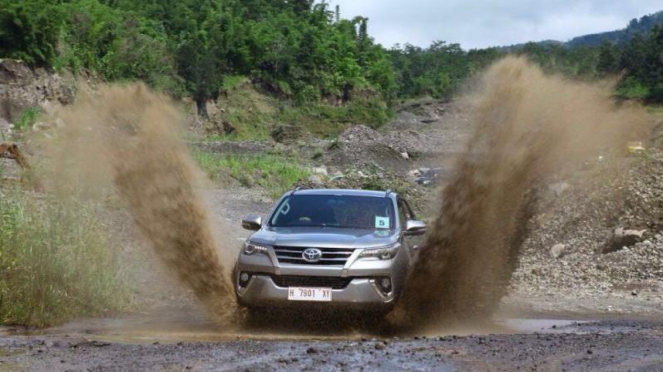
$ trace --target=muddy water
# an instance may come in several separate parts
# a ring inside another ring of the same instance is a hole
[[[636,135],[645,124],[645,115],[639,107],[619,107],[613,102],[611,84],[588,84],[571,82],[556,76],[548,76],[522,58],[509,57],[493,65],[480,80],[473,115],[474,133],[469,140],[466,151],[456,164],[449,183],[441,195],[441,205],[428,240],[407,280],[405,291],[392,317],[399,323],[414,326],[427,326],[432,324],[483,318],[491,314],[505,292],[518,258],[520,247],[527,234],[527,223],[536,205],[536,187],[573,170],[601,152],[621,152],[630,136]]]
[[[170,310],[166,311],[132,315],[120,318],[90,319],[80,319],[62,326],[31,332],[9,332],[4,334],[0,328],[0,335],[6,336],[19,334],[35,336],[65,336],[86,335],[95,339],[123,343],[184,342],[217,342],[238,340],[264,340],[295,341],[318,340],[333,341],[390,338],[396,336],[401,338],[416,337],[462,336],[496,334],[565,333],[584,333],[588,332],[581,325],[592,323],[592,320],[574,320],[539,318],[516,318],[498,319],[473,326],[429,328],[421,332],[413,333],[379,333],[368,327],[349,329],[346,323],[340,322],[333,329],[323,324],[310,323],[305,327],[297,328],[287,324],[272,324],[268,327],[255,327],[227,328],[209,320],[206,314],[182,310]],[[617,329],[610,332],[621,331]]]
[[[173,274],[189,287],[213,315],[225,315],[233,302],[218,252],[219,247],[213,236],[208,211],[199,194],[199,172],[191,159],[178,131],[183,119],[179,111],[168,98],[154,93],[141,84],[122,86],[102,86],[90,96],[80,96],[75,104],[59,114],[66,124],[56,142],[61,163],[59,176],[87,185],[91,193],[97,193],[112,184],[122,203],[130,212],[138,228]],[[72,182],[61,182],[66,186]]]

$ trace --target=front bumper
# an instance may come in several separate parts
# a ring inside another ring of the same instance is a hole
[[[288,287],[278,287],[270,275],[262,274],[253,274],[246,287],[238,287],[236,292],[238,301],[241,305],[252,307],[274,306],[281,307],[299,307],[308,305],[315,306],[326,306],[341,307],[345,309],[384,311],[391,309],[395,302],[394,289],[388,294],[382,294],[374,278],[353,278],[349,284],[342,289],[332,289],[332,302],[312,302],[288,301]]]
[[[267,306],[286,307],[312,307],[319,306],[340,308],[352,310],[381,311],[389,311],[395,304],[402,287],[410,260],[408,252],[401,248],[394,258],[390,260],[358,260],[359,250],[355,252],[344,266],[325,266],[280,264],[271,249],[267,254],[240,255],[236,269],[234,285],[237,298],[239,304],[248,307],[263,307]],[[346,278],[350,282],[341,289],[332,289],[331,302],[314,302],[292,301],[288,300],[288,287],[279,285],[271,278],[281,276],[323,277]],[[390,277],[392,286],[391,291],[385,294],[378,286],[376,279],[383,277]],[[251,278],[245,286],[239,286],[239,275],[244,272],[251,274]]]

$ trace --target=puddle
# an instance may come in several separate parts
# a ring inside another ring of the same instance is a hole
[[[505,319],[495,322],[501,325],[508,331],[506,333],[519,333],[523,334],[534,333],[580,333],[577,327],[578,325],[592,322],[591,320],[583,321],[570,320],[552,319]]]
[[[187,309],[169,310],[114,318],[96,319],[81,319],[62,326],[38,331],[23,331],[11,332],[15,335],[76,337],[92,338],[109,342],[135,344],[193,342],[218,342],[242,340],[307,341],[321,340],[338,341],[396,336],[402,337],[427,336],[433,337],[454,335],[458,336],[494,334],[569,333],[581,334],[599,332],[603,333],[620,332],[633,330],[627,326],[612,325],[608,327],[593,320],[536,319],[522,318],[501,319],[493,322],[459,327],[429,328],[425,333],[411,334],[395,333],[387,331],[376,332],[380,322],[374,322],[373,328],[369,324],[360,325],[347,321],[296,322],[292,324],[282,321],[267,320],[251,326],[239,324],[221,326],[208,320],[202,311]]]

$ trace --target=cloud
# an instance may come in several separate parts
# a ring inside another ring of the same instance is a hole
[[[330,0],[331,6],[340,5],[342,18],[352,18],[358,14],[369,18],[369,31],[376,41],[387,47],[408,42],[420,46],[428,46],[433,40],[442,40],[452,43],[460,43],[465,49],[478,48],[552,39],[563,41],[586,34],[608,31],[624,28],[631,19],[663,10],[663,3],[657,0],[497,0]]]

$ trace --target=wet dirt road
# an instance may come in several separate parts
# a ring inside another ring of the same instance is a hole
[[[192,309],[184,311],[139,315],[120,319],[84,320],[38,333],[27,334],[22,330],[0,329],[0,371],[285,371],[298,370],[321,371],[617,371],[663,371],[663,320],[614,320],[588,321],[548,319],[519,319],[501,320],[477,328],[430,330],[424,335],[377,335],[360,326],[356,327],[331,321],[312,323],[307,318],[296,327],[260,324],[234,329],[221,329],[206,320],[201,312]]]

